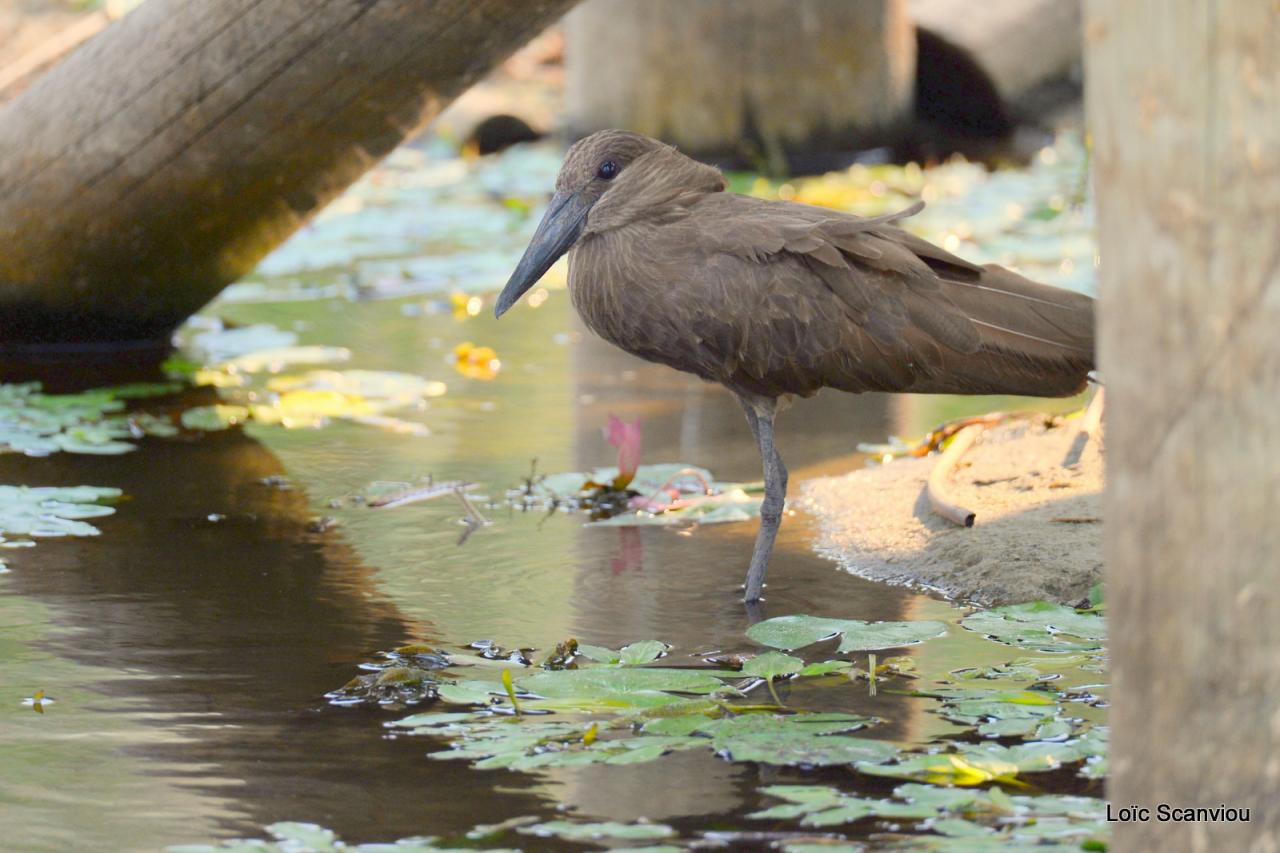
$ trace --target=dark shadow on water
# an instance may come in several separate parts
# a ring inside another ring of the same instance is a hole
[[[54,485],[100,484],[121,487],[127,496],[116,515],[98,521],[104,535],[91,540],[42,541],[36,549],[18,556],[6,590],[51,605],[60,631],[50,650],[67,659],[135,675],[98,686],[109,697],[129,700],[126,715],[141,707],[148,724],[174,730],[173,744],[144,747],[145,757],[175,783],[233,799],[239,816],[224,827],[229,835],[258,836],[263,824],[290,818],[325,823],[345,838],[386,840],[425,832],[451,833],[468,829],[487,813],[513,814],[545,808],[544,798],[520,791],[534,780],[510,773],[496,792],[493,777],[468,771],[463,763],[426,761],[426,746],[383,739],[381,724],[395,713],[326,707],[321,695],[347,681],[373,652],[430,635],[430,626],[411,623],[375,588],[372,570],[361,564],[339,533],[313,534],[303,493],[264,486],[260,479],[284,473],[271,452],[236,430],[189,441],[148,441],[141,451],[121,457],[56,456],[42,459],[0,455],[0,482]]]

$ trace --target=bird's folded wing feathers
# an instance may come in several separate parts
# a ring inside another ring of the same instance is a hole
[[[772,202],[725,194],[714,199],[732,215],[700,217],[700,226],[725,229],[716,242],[723,250],[761,262],[789,253],[817,262],[811,265],[821,280],[877,339],[900,333],[903,323],[912,322],[945,346],[962,353],[976,351],[984,328],[1001,329],[1005,334],[1048,341],[1069,348],[1092,350],[1092,301],[1081,295],[1035,283],[999,266],[977,266],[893,225],[895,221],[920,211],[921,202],[901,212],[874,218],[861,218],[805,205]]]
[[[1093,301],[1082,295],[1038,284],[998,266],[977,266],[893,225],[894,221],[918,211],[921,204],[887,217],[864,219],[821,208],[717,192],[701,203],[695,216],[697,244],[716,254],[745,261],[740,267],[722,256],[721,267],[737,269],[736,279],[723,284],[761,303],[762,312],[739,330],[738,362],[763,366],[791,356],[798,365],[819,360],[823,348],[834,346],[843,350],[834,356],[851,375],[847,384],[890,390],[953,390],[974,393],[1068,393],[1079,384],[1074,377],[1093,363]],[[848,320],[835,324],[832,313],[843,314]],[[829,376],[825,384],[842,387]],[[747,352],[766,346],[771,352]]]

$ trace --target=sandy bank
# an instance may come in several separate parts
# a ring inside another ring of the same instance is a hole
[[[1077,604],[1101,578],[1101,510],[1103,468],[1100,437],[1091,438],[1076,464],[1064,466],[1077,431],[1070,422],[1050,429],[1038,422],[1018,422],[987,430],[961,461],[949,480],[951,497],[977,514],[974,528],[960,528],[931,513],[924,486],[937,457],[906,459],[805,483],[797,504],[820,522],[819,550],[837,559],[848,570],[868,578],[925,585],[962,599],[990,605],[1041,599]]]

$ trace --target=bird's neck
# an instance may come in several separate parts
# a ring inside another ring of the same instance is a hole
[[[666,222],[684,218],[697,201],[709,194],[724,191],[727,185],[719,170],[688,158],[668,146],[645,155],[623,171],[617,182],[591,210],[584,231],[586,235],[599,234],[637,222],[648,221]]]

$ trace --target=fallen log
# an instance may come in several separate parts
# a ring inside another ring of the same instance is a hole
[[[77,49],[0,112],[0,347],[162,338],[255,263],[484,73],[573,5],[574,0],[281,0],[150,0]]]
[[[975,423],[966,426],[956,433],[929,475],[926,486],[926,493],[933,512],[943,518],[959,526],[973,527],[976,517],[976,512],[958,504],[951,496],[946,484],[948,478],[960,459],[984,430],[984,425]]]

